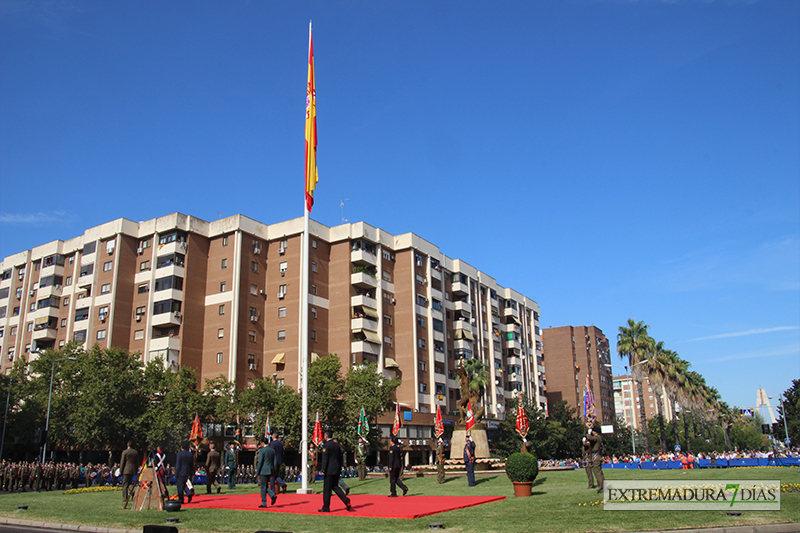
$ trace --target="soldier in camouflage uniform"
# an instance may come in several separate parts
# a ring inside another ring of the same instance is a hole
[[[80,467],[74,463],[70,465],[69,472],[69,477],[72,489],[77,489],[80,481]],[[66,466],[63,471],[59,471],[59,487],[61,484],[62,472],[66,472]]]
[[[30,473],[30,468],[27,462],[21,462],[18,471],[18,490],[21,492],[25,492],[25,487],[28,485]]]

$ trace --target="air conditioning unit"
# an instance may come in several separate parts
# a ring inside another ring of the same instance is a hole
[[[265,291],[266,290],[261,289],[259,292],[260,295],[264,295],[266,294]]]
[[[143,254],[144,249],[142,247],[138,247],[140,248],[137,248],[137,254],[139,255]]]
[[[135,322],[140,322],[142,318],[142,315],[136,315],[135,319],[137,321]]]
[[[251,370],[255,370],[257,369],[257,365],[253,363],[249,364],[249,369]]]
[[[29,296],[34,296],[35,292],[35,290],[30,290],[29,292]]]
[[[254,249],[254,253],[256,254],[260,254],[261,250],[261,248],[259,247],[255,247]]]
[[[257,322],[258,320],[258,316],[254,315],[251,315],[250,318],[251,322]]]
[[[278,299],[284,299],[285,295],[284,293],[278,293]]]
[[[285,250],[287,250],[283,247],[280,247],[279,249],[279,253],[280,255],[284,255],[285,254]]]
[[[396,304],[396,299],[394,298],[392,298],[391,302],[392,304]]]
[[[103,323],[107,322],[106,321],[106,317],[105,315],[101,315],[100,317],[100,321]]]
[[[285,277],[286,272],[285,270],[281,270],[280,273],[281,277]]]
[[[174,316],[176,319],[180,319],[181,317],[181,313],[177,311],[174,312]]]

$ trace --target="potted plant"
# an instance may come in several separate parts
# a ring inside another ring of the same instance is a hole
[[[538,474],[538,462],[536,456],[530,453],[513,453],[506,461],[505,469],[507,475],[514,485],[515,497],[527,497],[531,496],[532,486],[533,482]]]

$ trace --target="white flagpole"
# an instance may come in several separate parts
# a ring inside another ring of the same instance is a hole
[[[302,261],[300,317],[301,322],[299,347],[301,364],[302,410],[301,458],[302,474],[301,488],[297,493],[310,494],[308,472],[308,385],[308,316],[309,270],[309,209],[305,198],[306,190],[304,186],[304,195],[303,199],[304,209],[304,228],[301,240],[302,244]],[[311,20],[309,26],[309,55],[311,51]]]

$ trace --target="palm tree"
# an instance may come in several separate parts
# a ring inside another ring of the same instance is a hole
[[[680,442],[677,415],[676,405],[681,394],[681,390],[685,377],[684,375],[690,364],[679,357],[677,353],[673,351],[667,351],[666,356],[669,360],[669,364],[667,368],[668,377],[665,383],[668,398],[675,422],[673,426],[674,432],[674,439],[676,444]]]
[[[669,350],[664,349],[663,341],[660,341],[655,344],[653,352],[647,365],[647,369],[649,373],[649,379],[656,402],[659,425],[660,451],[666,451],[666,442],[662,402],[661,397],[665,390],[665,384],[669,377],[669,367],[671,363],[670,359],[668,355]]]
[[[632,374],[632,379],[638,381],[638,388],[640,411],[640,427],[647,450],[649,451],[649,440],[642,382],[647,375],[646,370],[639,364],[647,360],[654,347],[654,341],[648,334],[648,325],[630,318],[625,326],[620,326],[617,341],[617,352],[624,361],[626,358]]]

